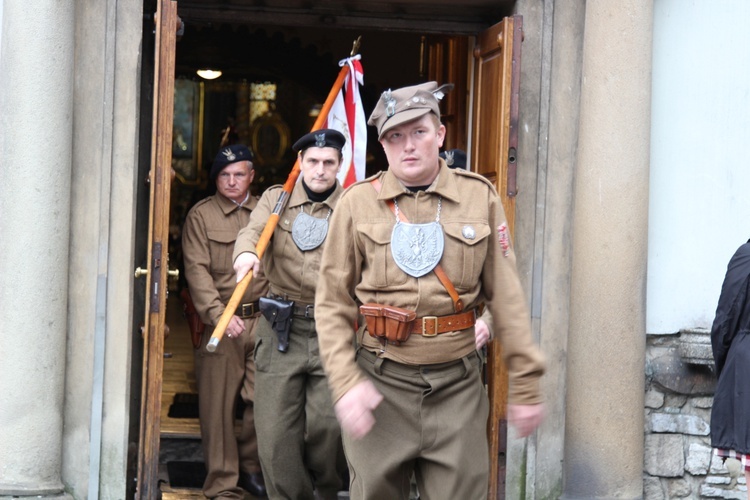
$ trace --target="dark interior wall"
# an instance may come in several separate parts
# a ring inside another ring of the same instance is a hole
[[[228,25],[192,24],[188,21],[183,35],[177,45],[176,60],[177,77],[200,81],[195,72],[198,68],[209,67],[222,70],[223,74],[215,83],[206,83],[203,156],[202,168],[207,169],[218,151],[221,129],[226,126],[229,111],[235,104],[235,97],[225,89],[233,84],[269,81],[278,84],[276,111],[289,127],[292,141],[309,131],[314,119],[308,114],[313,105],[323,103],[339,71],[338,62],[350,54],[354,40],[361,36],[360,50],[366,83],[361,90],[366,116],[370,113],[383,90],[425,81],[421,71],[421,34],[337,29],[271,27],[267,28],[248,25]],[[290,150],[283,167],[268,166],[270,171],[261,176],[260,188],[283,180],[293,164],[294,156]],[[385,167],[383,154],[372,136],[368,146],[370,159],[368,169],[375,171]],[[218,83],[225,90],[220,95],[210,92]]]

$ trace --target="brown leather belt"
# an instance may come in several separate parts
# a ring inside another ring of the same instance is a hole
[[[241,318],[244,319],[252,318],[258,314],[260,314],[259,304],[258,300],[254,302],[241,304],[238,306],[235,314]]]
[[[476,310],[474,309],[465,312],[452,315],[442,316],[427,316],[416,318],[412,332],[418,334],[425,336],[433,336],[448,332],[463,330],[474,326],[476,322]]]
[[[294,301],[293,312],[293,316],[303,317],[309,319],[314,319],[314,304],[307,304],[302,302]]]

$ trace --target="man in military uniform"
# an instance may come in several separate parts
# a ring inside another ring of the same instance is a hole
[[[475,337],[476,308],[483,302],[491,313],[493,330],[500,337],[509,373],[509,420],[524,437],[540,423],[543,411],[538,381],[544,370],[543,359],[532,339],[529,313],[517,271],[502,202],[491,184],[482,177],[464,170],[450,169],[439,156],[446,128],[441,124],[436,82],[430,83],[384,92],[370,117],[389,162],[389,169],[350,187],[341,198],[330,227],[337,244],[325,246],[316,301],[321,354],[333,394],[336,414],[341,424],[351,478],[350,496],[356,499],[408,498],[410,477],[413,471],[422,498],[486,498],[489,467],[486,433],[488,401],[481,376],[478,349],[486,340]],[[351,325],[360,324],[353,347]]]
[[[189,212],[184,226],[182,239],[185,273],[195,307],[206,326],[201,343],[195,354],[196,379],[198,384],[200,421],[203,451],[208,474],[203,487],[204,495],[210,498],[243,498],[243,488],[255,496],[264,497],[266,492],[258,456],[253,404],[255,372],[253,358],[256,328],[260,314],[257,301],[267,290],[267,280],[261,275],[254,279],[226,330],[226,337],[213,352],[208,352],[205,347],[236,286],[231,257],[237,234],[247,223],[259,200],[249,192],[255,174],[251,151],[242,144],[222,147],[212,165],[210,176],[216,183],[217,193],[197,203]],[[235,436],[235,410],[239,394],[245,403],[240,437]]]
[[[265,319],[259,324],[256,351],[256,414],[260,458],[270,497],[300,500],[318,498],[335,499],[342,484],[339,471],[343,466],[340,429],[335,417],[325,375],[319,358],[316,324],[317,312],[314,305],[321,256],[328,233],[328,222],[343,190],[336,177],[341,166],[344,136],[335,130],[324,129],[305,135],[292,146],[300,158],[301,180],[295,186],[262,258],[263,269],[270,282],[270,295],[260,301]],[[239,281],[251,268],[254,273],[261,270],[256,247],[267,220],[283,193],[281,186],[273,186],[264,193],[246,228],[240,232],[234,250],[234,266]]]

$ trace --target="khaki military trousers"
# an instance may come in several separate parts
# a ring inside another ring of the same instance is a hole
[[[294,316],[289,336],[289,349],[284,353],[277,350],[278,340],[268,321],[262,319],[257,330],[258,340],[255,356],[256,366],[256,419],[260,459],[269,497],[273,499],[285,499],[304,500],[316,498],[335,499],[342,486],[339,471],[343,465],[343,453],[340,429],[333,410],[330,393],[320,360],[314,320]]]
[[[195,364],[199,398],[199,410],[202,444],[207,475],[203,488],[204,496],[211,498],[243,498],[244,490],[237,486],[240,472],[253,473],[260,471],[253,406],[255,377],[255,368],[253,358],[255,343],[255,332],[259,318],[245,319],[245,330],[237,339],[224,336],[213,353],[207,351],[205,347],[213,331],[208,327],[203,335],[201,348],[195,351]],[[246,404],[239,436],[235,434],[235,413],[238,394]]]
[[[489,465],[486,432],[489,404],[481,378],[479,357],[475,352],[454,362],[437,365],[409,366],[380,358],[361,348],[357,356],[357,363],[371,379],[384,398],[374,412],[375,426],[364,438],[355,441],[344,434],[344,447],[350,470],[350,498],[358,500],[409,499],[410,479],[415,474],[420,500],[460,499],[465,500],[486,499]]]

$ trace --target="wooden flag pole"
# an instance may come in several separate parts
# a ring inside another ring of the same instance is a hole
[[[300,174],[299,158],[298,157],[283,187],[283,191],[259,238],[256,248],[258,259],[262,258],[278,223],[281,212],[283,211]],[[251,280],[253,274],[251,269],[238,283],[223,313],[218,322],[206,347],[209,352],[214,352],[223,336],[230,321],[241,301]],[[331,108],[349,73],[348,65],[343,65],[313,126],[311,131],[319,130],[326,121]],[[352,57],[358,53],[361,36],[355,40],[350,56]]]

